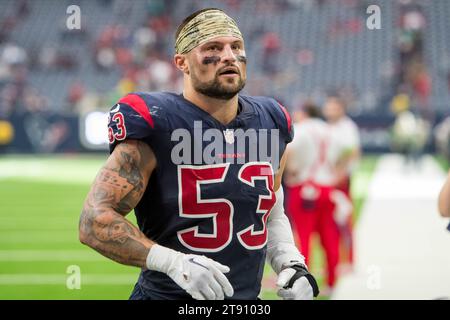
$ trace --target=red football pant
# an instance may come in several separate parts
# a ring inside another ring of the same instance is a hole
[[[334,203],[330,200],[329,195],[332,190],[332,187],[314,186],[320,194],[316,200],[312,201],[303,199],[300,195],[305,184],[296,187],[288,188],[288,211],[300,242],[301,253],[305,256],[306,262],[309,265],[310,253],[310,242],[313,232],[317,232],[320,236],[321,244],[325,252],[327,263],[327,282],[330,287],[334,286],[336,279],[336,271],[339,260],[339,231],[333,217]]]
[[[354,251],[353,246],[353,213],[349,218],[347,224],[340,229],[340,234],[341,248],[342,252],[348,263],[353,264]],[[342,184],[337,186],[337,189],[345,193],[352,203],[353,204],[352,198],[350,192],[350,177],[347,178]]]

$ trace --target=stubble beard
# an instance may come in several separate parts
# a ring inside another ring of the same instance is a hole
[[[206,96],[217,99],[224,100],[230,100],[235,96],[245,87],[246,81],[239,74],[239,79],[235,85],[223,85],[220,80],[217,73],[213,80],[206,82],[202,82],[198,79],[194,73],[192,73],[192,80],[193,88],[198,92]]]

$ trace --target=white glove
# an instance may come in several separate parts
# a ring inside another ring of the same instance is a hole
[[[308,272],[305,268],[300,268],[298,265],[294,267],[289,267],[281,271],[278,276],[276,285],[280,288],[277,293],[279,297],[283,298],[285,300],[312,300],[314,296],[317,296],[319,292],[315,279]],[[290,282],[294,281],[293,284]],[[308,275],[308,279],[306,275]]]
[[[147,257],[146,264],[148,269],[165,273],[177,284],[195,299],[200,300],[223,300],[225,295],[229,297],[233,296],[234,292],[233,288],[224,274],[230,271],[229,267],[223,265],[211,259],[204,256],[190,254],[186,254],[155,244],[151,248]]]

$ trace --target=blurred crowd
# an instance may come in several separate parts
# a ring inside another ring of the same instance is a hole
[[[70,109],[76,112],[83,112],[91,109],[106,108],[123,95],[132,91],[181,91],[181,81],[171,60],[168,48],[172,45],[173,40],[170,36],[174,28],[173,22],[170,13],[176,1],[148,1],[146,18],[138,29],[132,30],[127,26],[122,24],[106,25],[93,40],[91,56],[93,64],[99,73],[118,72],[119,76],[116,86],[103,99],[85,87],[81,81],[76,81],[69,87],[66,99]],[[121,15],[127,16],[132,4],[131,2],[115,2],[122,4],[119,10]]]
[[[13,13],[3,18],[0,22],[0,116],[4,117],[16,111],[33,111],[44,110],[48,106],[49,100],[28,84],[29,64],[29,55],[27,51],[10,39],[10,33],[30,15],[30,11],[28,2],[24,0],[16,1]]]
[[[172,38],[167,36],[175,29],[170,14],[176,1],[158,0],[146,1],[146,17],[138,29],[132,30],[125,24],[117,23],[105,25],[98,34],[90,34],[87,28],[73,31],[61,27],[60,42],[75,38],[85,47],[92,51],[82,56],[75,55],[54,45],[43,45],[28,51],[14,40],[12,35],[15,28],[26,20],[31,13],[28,0],[16,1],[13,12],[0,20],[0,116],[7,116],[15,112],[47,110],[51,108],[52,98],[30,85],[29,74],[36,71],[59,72],[73,72],[75,81],[67,88],[65,105],[58,107],[60,111],[80,112],[109,107],[109,102],[130,91],[139,90],[153,91],[158,90],[180,91],[180,80],[176,73],[169,54],[164,48],[168,48],[172,43]],[[75,77],[83,59],[91,59],[90,64],[94,66],[98,73],[116,72],[118,76],[117,85],[107,94],[95,92]],[[117,16],[127,16],[133,5],[133,2],[123,1],[96,0],[107,10],[111,10]]]
[[[392,146],[393,150],[405,154],[407,160],[418,160],[422,152],[430,137],[433,118],[432,110],[429,103],[431,92],[431,77],[428,71],[428,66],[425,59],[424,44],[424,32],[427,22],[421,7],[415,3],[405,2],[400,7],[399,31],[398,35],[397,44],[400,57],[396,76],[393,88],[396,92],[391,103],[391,109],[396,116],[396,120],[392,129]]]
[[[120,17],[128,17],[136,4],[130,1],[112,0],[96,0],[95,2],[116,18],[95,31],[82,19],[83,27],[79,30],[68,30],[63,23],[57,24],[60,28],[58,41],[62,44],[72,39],[87,52],[80,55],[70,51],[57,43],[44,43],[31,47],[18,43],[14,37],[14,30],[33,16],[33,7],[28,0],[13,1],[14,8],[0,18],[0,114],[7,115],[15,112],[54,109],[65,112],[81,113],[87,110],[106,108],[119,96],[127,92],[136,90],[149,91],[181,91],[181,77],[172,63],[173,47],[173,35],[176,27],[182,17],[205,5],[205,1],[195,0],[190,1],[189,12],[174,13],[177,6],[181,5],[181,0],[144,0],[137,3],[145,9],[144,19],[135,26],[125,23]],[[284,43],[280,34],[269,27],[258,23],[245,29],[247,46],[260,48],[258,62],[251,73],[257,75],[247,86],[248,93],[256,95],[272,94],[276,92],[267,92],[268,88],[280,88],[287,87],[299,77],[292,68],[285,68],[278,63],[279,59],[287,55],[296,61],[299,66],[312,65],[319,53],[310,48],[292,49],[290,44]],[[353,0],[340,1],[339,4],[362,14],[348,18],[332,18],[324,29],[327,41],[333,42],[345,37],[357,36],[365,27],[365,3]],[[73,73],[73,81],[65,89],[65,97],[63,103],[54,101],[54,97],[49,92],[40,92],[30,84],[29,75],[38,71]],[[286,0],[274,1],[262,0],[253,2],[255,14],[269,14],[281,15],[293,10],[304,10],[319,9],[334,1],[326,0]],[[411,65],[417,60],[413,57],[420,46],[420,36],[416,36],[424,26],[408,13],[404,19],[405,34],[402,38],[401,50],[405,51],[401,58],[403,65]],[[78,73],[87,58],[90,70],[102,75],[116,77],[116,85],[110,88],[108,92],[100,92],[85,83]],[[220,1],[220,5],[232,13],[237,13],[243,5],[243,1],[235,0]],[[343,96],[349,101],[355,98],[354,89],[342,83]],[[418,80],[414,80],[414,88],[426,95],[427,91],[420,75]],[[401,71],[398,77],[400,82],[407,78],[416,77],[411,75],[412,71]],[[294,103],[300,104],[310,97],[303,97],[289,102],[288,106]],[[324,100],[326,87],[318,93]],[[411,44],[406,42],[412,37],[414,42],[411,49]],[[416,73],[420,73],[422,67],[418,65]],[[66,16],[59,17],[64,20]]]
[[[112,15],[111,21],[102,25],[95,30],[83,20],[81,30],[68,30],[64,23],[57,24],[59,28],[58,43],[42,43],[32,46],[17,41],[14,32],[28,21],[36,8],[30,0],[8,1],[9,7],[0,17],[0,117],[4,118],[18,113],[44,111],[49,110],[73,114],[81,114],[92,110],[107,109],[124,94],[133,91],[169,91],[180,92],[182,88],[181,76],[172,63],[173,47],[173,34],[180,20],[190,12],[205,6],[205,1],[191,0],[188,6],[180,0],[145,0],[138,2],[145,12],[134,26],[119,17],[129,17],[137,4],[131,1],[111,0],[95,0],[96,4]],[[413,118],[423,132],[419,134],[424,142],[415,149],[420,149],[431,139],[435,115],[430,100],[433,85],[429,66],[425,57],[426,31],[429,24],[422,2],[414,0],[397,0],[396,43],[394,64],[391,68],[380,66],[384,71],[389,90],[384,93],[388,97],[363,95],[344,82],[339,88],[319,88],[311,94],[296,92],[295,97],[275,96],[292,110],[310,100],[323,105],[329,89],[337,91],[348,107],[348,112],[353,115],[361,113],[361,103],[379,105],[380,114],[388,110],[400,120]],[[286,42],[278,32],[267,26],[256,23],[245,27],[247,47],[257,48],[258,57],[252,59],[252,80],[247,83],[246,91],[253,95],[275,95],[299,79],[298,71],[276,62],[287,57],[295,60],[299,67],[313,65],[320,53],[306,46],[299,49]],[[326,42],[338,43],[339,39],[357,37],[365,28],[367,2],[352,0],[339,0],[339,4],[360,14],[342,18],[334,17],[324,28]],[[255,15],[273,14],[280,15],[295,10],[319,10],[336,1],[328,0],[283,0],[277,1],[262,0],[253,2]],[[63,101],[55,101],[53,94],[39,89],[39,81],[30,75],[46,73],[71,75],[71,81],[62,87]],[[99,90],[82,79],[86,69],[94,73],[100,78],[113,79],[112,85],[104,90]],[[240,11],[244,5],[240,0],[224,0],[219,4],[232,14]],[[82,54],[69,50],[63,45],[71,41],[82,48]],[[395,151],[403,150],[396,141],[397,133],[396,128],[405,127],[397,124],[392,131]],[[444,135],[441,130],[436,134],[436,138]],[[60,18],[66,20],[65,11]],[[441,141],[438,146],[446,145]],[[180,7],[185,9],[176,11]]]

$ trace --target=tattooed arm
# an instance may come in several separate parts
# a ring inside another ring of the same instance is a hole
[[[120,263],[144,268],[146,264],[146,258],[153,243],[136,227],[128,221],[125,217],[139,202],[145,190],[150,176],[156,165],[156,157],[148,145],[140,141],[132,140],[127,140],[118,145],[98,174],[86,199],[80,219],[79,236],[81,242],[109,258]]]

